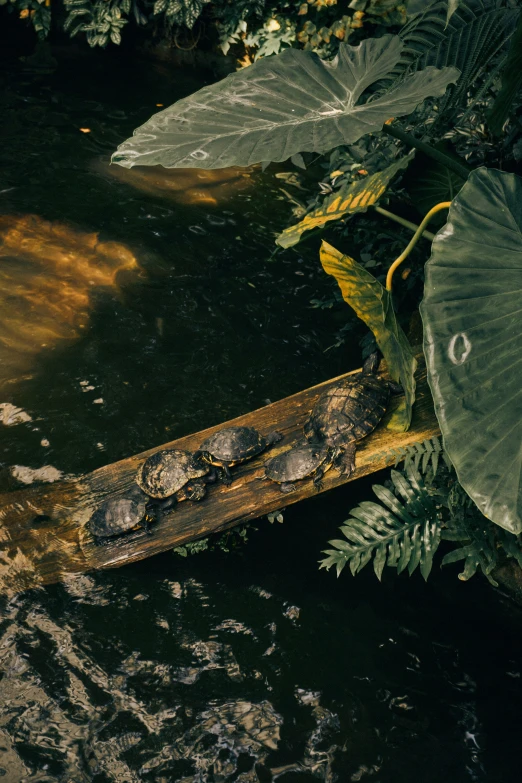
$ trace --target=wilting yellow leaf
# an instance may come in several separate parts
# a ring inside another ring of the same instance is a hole
[[[91,129],[87,128],[79,128],[79,129],[81,132],[86,134],[91,132]]]
[[[390,376],[402,385],[405,395],[387,426],[394,431],[405,431],[409,429],[415,395],[415,382],[414,375],[417,364],[410,345],[406,336],[397,322],[390,293],[372,275],[353,259],[337,251],[334,247],[323,241],[320,253],[320,259],[325,272],[335,277],[340,287],[343,298],[372,331],[379,347],[387,363]]]
[[[324,226],[328,221],[340,219],[344,215],[366,210],[370,206],[374,205],[385,191],[391,181],[398,172],[408,166],[415,152],[411,153],[395,162],[387,168],[355,183],[348,183],[326,199],[321,206],[304,217],[299,223],[284,230],[276,239],[276,243],[285,248],[293,246],[298,242],[305,231]]]

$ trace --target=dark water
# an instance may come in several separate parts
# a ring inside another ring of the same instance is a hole
[[[241,552],[208,552],[185,560],[170,553],[118,571],[83,576],[61,585],[0,600],[0,776],[10,783],[177,781],[196,783],[335,780],[395,783],[483,781],[505,783],[519,780],[521,657],[519,626],[489,587],[437,573],[426,587],[419,578],[386,578],[381,586],[369,571],[355,579],[317,571],[319,552],[356,503],[370,492],[369,480],[288,509],[283,526],[263,521]],[[14,464],[35,469],[49,464],[66,473],[78,473],[232,417],[358,365],[358,346],[326,352],[339,325],[338,310],[312,310],[309,302],[332,291],[311,250],[272,257],[274,234],[286,225],[291,207],[274,172],[254,172],[218,181],[159,180],[121,181],[105,166],[113,148],[156,109],[196,89],[209,77],[98,56],[79,61],[63,59],[51,75],[4,69],[1,76],[4,136],[0,152],[1,312],[0,455],[6,477]]]

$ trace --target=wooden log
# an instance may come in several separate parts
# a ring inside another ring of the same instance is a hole
[[[262,479],[264,462],[302,437],[302,428],[310,410],[321,393],[345,376],[340,376],[235,419],[106,466],[77,479],[18,490],[0,496],[0,590],[16,590],[56,582],[70,575],[94,569],[118,567],[259,517],[314,495],[317,491],[310,479],[300,482],[295,492],[284,495],[276,484]],[[283,433],[285,439],[258,458],[233,469],[233,484],[210,486],[205,500],[196,503],[184,502],[154,526],[152,536],[138,530],[112,540],[105,545],[96,545],[86,526],[92,512],[101,502],[124,493],[133,487],[138,466],[151,454],[166,448],[195,450],[206,437],[225,426],[253,425],[265,434],[276,429]],[[395,463],[397,449],[439,434],[423,362],[419,362],[417,374],[417,394],[412,425],[407,433],[394,433],[382,425],[358,445],[356,456],[356,470],[348,480],[332,468],[325,476],[321,492],[326,491]],[[388,417],[401,398],[392,398]],[[48,515],[50,521],[34,521],[38,515]]]

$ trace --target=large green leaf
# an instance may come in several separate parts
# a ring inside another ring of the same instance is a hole
[[[473,171],[450,208],[447,224],[435,237],[426,271],[425,296],[421,307],[429,381],[446,449],[462,485],[486,517],[512,533],[522,532],[522,303],[522,180],[513,174],[482,168]]]
[[[323,201],[321,206],[309,213],[298,223],[284,230],[276,239],[276,243],[285,248],[295,245],[300,239],[303,232],[315,228],[324,226],[327,222],[340,219],[344,215],[364,211],[377,202],[399,170],[406,168],[412,160],[414,152],[401,158],[382,171],[377,172],[356,183],[348,183]]]
[[[121,145],[113,156],[113,162],[126,167],[160,164],[166,167],[198,168],[219,168],[234,165],[244,166],[264,161],[282,161],[299,152],[326,152],[343,143],[353,143],[366,133],[379,130],[387,119],[411,113],[424,98],[443,95],[449,83],[455,83],[461,73],[454,67],[438,69],[430,66],[393,85],[376,99],[363,104],[357,104],[365,90],[392,70],[400,58],[403,45],[398,35],[363,40],[357,48],[342,43],[336,58],[330,62],[323,61],[313,52],[289,49],[279,55],[263,59],[184,99],[154,116]]]
[[[400,405],[391,418],[388,427],[396,431],[407,431],[411,422],[412,408],[415,397],[415,378],[416,361],[407,338],[397,322],[390,293],[375,278],[353,259],[341,253],[323,240],[320,253],[320,260],[325,271],[334,276],[341,289],[342,296],[371,330],[387,363],[389,372],[393,379],[401,382],[405,395]]]

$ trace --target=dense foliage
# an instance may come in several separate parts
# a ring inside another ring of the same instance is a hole
[[[391,470],[391,478],[385,486],[376,485],[372,488],[380,503],[366,501],[350,511],[351,516],[340,529],[345,538],[330,541],[331,549],[325,550],[326,558],[321,561],[321,567],[329,569],[333,566],[339,575],[347,564],[353,576],[372,560],[376,576],[381,579],[385,564],[396,569],[399,574],[406,568],[410,575],[419,567],[424,579],[428,578],[441,540],[458,544],[443,556],[442,566],[463,561],[463,569],[458,577],[465,581],[479,571],[496,587],[496,582],[492,573],[503,557],[514,558],[522,568],[522,542],[519,537],[488,522],[459,484],[453,468],[439,440],[435,438],[410,447],[405,453],[404,471]]]
[[[327,55],[334,54],[339,41],[357,37],[362,29],[371,26],[381,28],[402,24],[406,21],[406,3],[399,0],[294,0],[161,0],[63,0],[59,2],[48,0],[0,0],[0,4],[27,24],[32,25],[40,38],[46,38],[52,27],[65,30],[72,36],[83,35],[90,46],[104,46],[121,43],[122,30],[127,26],[147,28],[148,32],[164,36],[183,48],[196,44],[202,35],[209,37],[226,53],[232,48],[242,64],[248,64],[254,59],[276,53],[289,46],[303,47]]]

